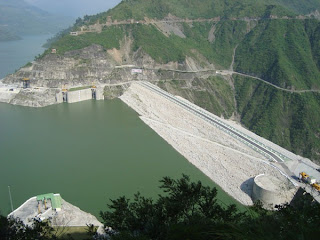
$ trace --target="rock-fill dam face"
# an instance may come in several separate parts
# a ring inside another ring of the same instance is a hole
[[[261,201],[265,208],[272,208],[276,205],[284,204],[290,202],[297,190],[295,186],[287,179],[283,178],[284,179],[279,179],[273,176],[262,174],[255,177],[254,179],[252,197],[253,201]]]

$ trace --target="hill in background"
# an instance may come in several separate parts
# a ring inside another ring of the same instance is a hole
[[[109,11],[77,20],[71,31],[79,32],[78,36],[71,36],[68,32],[61,35],[50,46],[57,49],[57,55],[62,58],[71,57],[78,52],[91,46],[100,45],[112,63],[118,65],[133,64],[140,67],[154,68],[153,78],[159,80],[158,85],[169,92],[181,96],[218,115],[228,118],[232,117],[254,132],[294,152],[320,163],[320,24],[316,17],[320,4],[320,0],[267,0],[143,0],[125,0]],[[98,66],[90,63],[97,59],[78,54],[75,59],[83,58],[80,65],[82,78],[92,77]],[[211,74],[199,75],[174,74],[166,69],[170,68],[183,71],[196,71],[213,70]],[[215,75],[215,70],[232,70],[245,75],[220,76]],[[123,78],[121,74],[113,72],[103,78],[108,79]],[[43,62],[50,54],[50,50],[43,54]],[[75,68],[69,76],[74,76]],[[315,16],[309,16],[312,11]],[[101,74],[97,74],[101,80]]]
[[[69,26],[73,22],[72,18],[57,16],[55,16],[44,11],[29,4],[22,0],[6,0],[0,2],[0,40],[13,40],[19,38],[18,36],[43,34],[56,33]]]

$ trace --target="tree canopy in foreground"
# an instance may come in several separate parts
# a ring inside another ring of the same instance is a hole
[[[260,203],[248,208],[245,212],[241,211],[234,205],[223,207],[217,200],[217,189],[203,186],[201,182],[192,182],[188,176],[184,175],[176,180],[166,176],[160,181],[163,194],[156,200],[144,197],[138,192],[132,201],[124,196],[110,202],[109,210],[100,213],[105,226],[110,226],[115,230],[111,236],[112,240],[203,240],[263,240],[276,239],[285,240],[290,239],[305,240],[319,239],[320,233],[320,205],[308,194],[301,194],[290,204],[277,206],[277,211],[270,211],[263,209]],[[7,218],[0,215],[0,240],[22,240],[37,239],[41,240],[52,239],[60,239],[48,222],[35,222],[33,227],[27,227],[21,221]],[[88,231],[90,236],[83,239],[94,239],[94,231]],[[67,237],[72,240],[72,235]]]
[[[114,200],[108,205],[110,210],[100,213],[105,225],[113,227],[118,233],[113,236],[112,239],[144,239],[167,240],[189,239],[196,240],[221,239],[237,239],[241,240],[248,239],[252,240],[261,239],[318,239],[320,232],[320,205],[312,200],[311,196],[303,194],[290,205],[277,206],[278,211],[270,211],[263,209],[260,203],[248,208],[246,212],[240,212],[234,204],[223,208],[217,201],[217,189],[203,186],[201,182],[192,182],[188,176],[184,175],[178,181],[168,177],[164,177],[160,182],[160,187],[164,192],[156,201],[150,198],[146,198],[137,193],[133,201],[131,201],[124,196]]]

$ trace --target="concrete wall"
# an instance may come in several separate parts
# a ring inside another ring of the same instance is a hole
[[[56,94],[56,103],[63,103],[63,96],[62,92],[60,92]]]
[[[276,179],[275,177],[262,174],[255,177],[254,179],[252,197],[253,201],[260,200],[266,208],[274,208],[274,206],[290,202],[292,199],[296,191],[296,189],[291,182],[286,179]]]
[[[104,100],[104,89],[102,88],[97,88],[96,91],[96,100]]]
[[[91,89],[82,89],[84,90],[74,91],[68,92],[68,103],[73,103],[88,100],[92,99],[92,93]]]

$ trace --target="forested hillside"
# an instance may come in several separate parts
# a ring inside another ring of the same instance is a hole
[[[169,81],[158,82],[161,87],[176,94],[181,95],[217,114],[227,117],[236,116],[248,128],[257,133],[294,152],[310,158],[316,161],[320,161],[320,117],[320,95],[316,92],[298,92],[294,90],[320,90],[320,21],[304,14],[319,10],[320,1],[316,0],[295,1],[277,0],[260,1],[254,0],[204,0],[200,1],[182,0],[124,0],[116,8],[94,16],[87,16],[83,19],[78,19],[71,31],[80,31],[81,27],[89,28],[101,24],[101,30],[82,33],[77,36],[61,35],[51,46],[57,49],[58,55],[62,55],[69,51],[86,47],[96,43],[107,49],[120,49],[125,43],[130,44],[124,60],[127,64],[143,64],[145,56],[151,57],[157,64],[177,63],[179,69],[190,70],[189,63],[193,61],[192,70],[231,70],[260,78],[275,85],[270,85],[250,77],[245,78],[234,74],[230,77],[218,77],[212,72],[204,78],[183,79],[178,76],[161,75],[161,71],[155,72],[161,79]],[[165,22],[158,21],[165,18]]]

